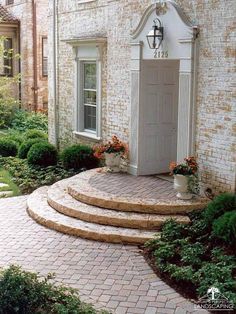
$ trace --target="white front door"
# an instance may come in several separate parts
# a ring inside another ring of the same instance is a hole
[[[144,175],[160,173],[164,173],[169,171],[169,162],[177,160],[177,144],[178,110],[178,89],[179,67],[179,61],[172,60],[164,61],[155,60],[153,61],[143,61],[141,71],[141,94],[140,117],[139,144],[139,174]]]

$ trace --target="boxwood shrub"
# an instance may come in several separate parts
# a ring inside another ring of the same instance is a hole
[[[27,157],[27,155],[31,147],[35,144],[46,140],[42,139],[44,138],[31,138],[33,139],[29,139],[23,142],[19,148],[18,155],[18,157],[22,159],[26,159]]]
[[[96,168],[98,165],[98,159],[94,156],[94,152],[92,148],[90,146],[84,145],[73,145],[63,150],[61,156],[63,164],[66,169],[74,169],[76,170],[84,168],[89,169]]]
[[[4,138],[0,139],[0,156],[4,157],[15,156],[17,155],[18,150],[18,146],[16,142],[12,140],[5,138],[7,139]]]
[[[58,153],[56,147],[51,144],[47,142],[42,141],[31,146],[31,147],[27,155],[27,160],[30,165],[36,165],[40,166],[45,167],[58,164],[57,163],[58,157]]]

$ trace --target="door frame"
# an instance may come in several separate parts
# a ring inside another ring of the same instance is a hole
[[[183,29],[181,38],[177,38],[178,47],[167,60],[179,60],[179,85],[178,108],[177,152],[177,161],[182,161],[186,156],[194,155],[195,151],[196,101],[196,84],[197,50],[197,28],[192,26],[181,13],[181,10],[174,1],[166,0],[167,8],[167,16],[169,11],[175,10],[178,14],[178,18]],[[155,57],[150,52],[146,42],[147,24],[152,25],[153,17],[156,16],[156,5],[152,4],[145,12],[139,24],[132,35],[131,50],[131,92],[130,115],[130,137],[129,142],[130,158],[129,173],[135,175],[145,174],[139,172],[142,167],[140,157],[140,152],[142,149],[142,144],[139,139],[141,130],[140,116],[141,96],[142,91],[141,89],[142,69],[141,64],[142,60],[155,60]]]

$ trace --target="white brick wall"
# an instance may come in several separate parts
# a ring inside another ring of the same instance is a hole
[[[197,106],[197,135],[196,150],[201,169],[201,176],[204,183],[217,191],[235,191],[235,73],[234,75],[236,54],[235,49],[236,41],[234,16],[236,8],[236,0],[213,0],[209,1],[201,0],[179,0],[178,3],[191,21],[200,26],[200,41],[198,75]],[[115,133],[123,139],[128,141],[130,114],[128,110],[130,102],[130,32],[136,26],[145,10],[153,2],[148,0],[122,0],[118,1],[102,0],[81,4],[77,1],[71,0],[58,0],[59,14],[59,45],[58,49],[59,55],[58,61],[59,85],[59,133],[61,147],[75,140],[72,135],[74,96],[74,61],[71,47],[60,40],[72,37],[99,33],[107,37],[107,55],[104,53],[103,81],[102,133],[104,140]],[[50,60],[49,95],[50,136],[53,141],[54,121],[52,87],[52,60]],[[52,8],[50,8],[50,42],[52,46]]]

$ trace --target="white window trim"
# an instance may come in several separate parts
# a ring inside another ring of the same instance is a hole
[[[93,140],[98,141],[102,139],[102,54],[104,46],[107,41],[106,37],[95,36],[93,37],[77,37],[61,40],[64,42],[72,46],[73,48],[75,59],[75,78],[74,80],[75,84],[74,88],[75,92],[74,121],[74,129],[73,134]],[[83,129],[83,124],[80,119],[85,117],[80,114],[81,106],[81,89],[80,84],[81,62],[85,61],[96,61],[97,69],[97,109],[96,113],[97,123],[97,128],[96,132],[88,132]],[[80,47],[83,51],[83,53],[80,53]],[[93,51],[91,55],[91,53],[91,47]]]
[[[101,94],[101,82],[102,78],[101,71],[101,61],[97,59],[91,58],[83,58],[77,60],[76,69],[77,69],[76,74],[76,121],[75,125],[76,127],[74,133],[75,134],[79,135],[93,139],[101,139],[101,109],[102,105]],[[82,97],[83,97],[82,91],[83,89],[83,79],[81,79],[83,73],[82,69],[84,62],[96,62],[97,82],[96,105],[96,131],[91,131],[84,129],[84,105]]]

